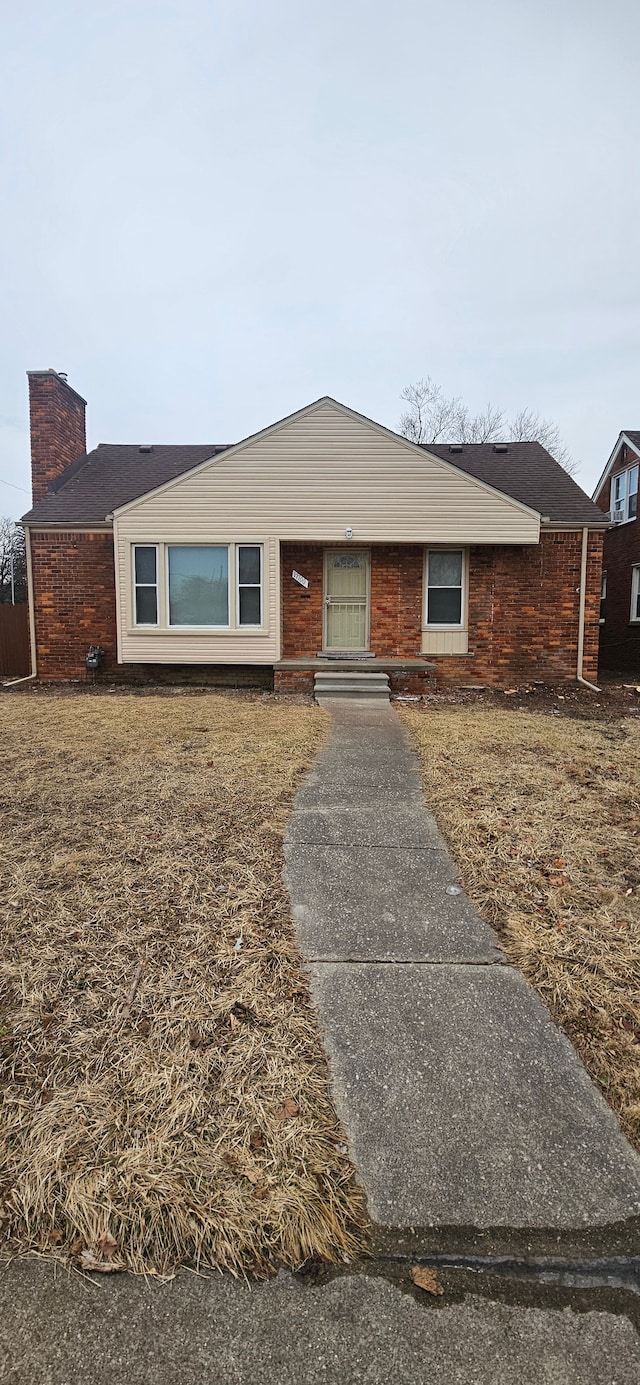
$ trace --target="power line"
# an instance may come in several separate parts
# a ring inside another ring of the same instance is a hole
[[[21,491],[26,494],[29,493],[27,489],[14,483],[8,481],[0,477],[0,483],[4,484],[13,488]]]

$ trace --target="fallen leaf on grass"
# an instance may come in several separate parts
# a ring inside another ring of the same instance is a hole
[[[118,1249],[117,1241],[111,1236],[109,1232],[105,1232],[98,1240],[97,1245],[102,1255],[105,1259],[112,1260]]]
[[[61,1244],[63,1240],[63,1233],[58,1229],[53,1228],[50,1232],[48,1238],[48,1242],[50,1246],[57,1246]]]
[[[266,1141],[264,1133],[260,1129],[256,1128],[251,1133],[249,1141],[250,1147],[253,1149],[259,1149],[264,1148]]]
[[[411,1276],[413,1281],[416,1286],[433,1295],[442,1295],[444,1290],[437,1277],[435,1270],[425,1266],[414,1266],[411,1271]]]
[[[116,1263],[112,1260],[98,1259],[91,1250],[86,1249],[81,1252],[79,1259],[79,1266],[82,1270],[86,1271],[106,1273],[122,1271],[123,1267],[121,1263]]]
[[[276,1112],[276,1119],[283,1121],[295,1117],[299,1114],[300,1109],[296,1101],[290,1098],[286,1098],[282,1106]]]

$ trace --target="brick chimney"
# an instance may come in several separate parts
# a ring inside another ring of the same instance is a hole
[[[29,391],[33,504],[43,498],[50,486],[66,467],[86,453],[85,400],[68,385],[65,375],[50,369],[46,371],[28,372]]]

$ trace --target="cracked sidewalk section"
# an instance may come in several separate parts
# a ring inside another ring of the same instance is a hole
[[[326,705],[334,720],[331,741],[319,754],[298,795],[286,837],[286,876],[300,945],[307,962],[331,1067],[336,1108],[350,1136],[352,1153],[378,1235],[399,1248],[410,1228],[544,1231],[551,1236],[611,1227],[613,1246],[640,1213],[640,1161],[570,1045],[524,977],[505,962],[493,931],[480,919],[459,886],[447,847],[424,800],[417,762],[390,705],[337,700]],[[413,1237],[412,1250],[419,1253],[419,1237]]]

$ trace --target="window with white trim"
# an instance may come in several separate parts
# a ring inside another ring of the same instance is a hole
[[[262,620],[262,545],[237,545],[237,596],[236,619],[238,626],[260,627]]]
[[[640,622],[640,565],[634,565],[632,569],[631,602],[630,620],[633,622]]]
[[[158,551],[156,545],[135,545],[133,551],[134,591],[134,618],[136,626],[157,626],[159,618],[158,601]]]
[[[456,629],[462,627],[464,622],[464,549],[432,549],[427,551],[426,560],[426,608],[425,615],[427,627]]]
[[[621,513],[625,521],[635,519],[637,515],[639,468],[637,463],[623,471],[618,473],[612,478],[611,499],[611,513]]]
[[[168,622],[170,626],[224,628],[229,626],[229,548],[225,545],[167,545],[168,584]]]

